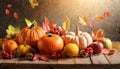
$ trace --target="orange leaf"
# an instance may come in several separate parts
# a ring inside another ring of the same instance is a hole
[[[12,4],[10,3],[6,6],[9,8],[13,7],[12,6]]]
[[[95,19],[95,20],[100,21],[104,19],[104,17],[102,16],[97,16]]]
[[[13,15],[15,19],[18,19],[19,17],[17,12],[14,12]]]
[[[105,17],[110,17],[110,12],[106,11],[104,14]]]

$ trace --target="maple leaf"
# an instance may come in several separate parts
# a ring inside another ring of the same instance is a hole
[[[10,26],[9,24],[8,29],[6,29],[7,37],[13,38],[11,37],[15,36],[14,37],[20,32],[20,28],[19,27],[15,27],[11,25]]]
[[[36,0],[29,0],[29,4],[30,3],[32,8],[36,8],[34,7],[39,6],[39,2]]]

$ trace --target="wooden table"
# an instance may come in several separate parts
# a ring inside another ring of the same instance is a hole
[[[20,68],[25,69],[120,69],[120,51],[118,51],[113,55],[108,55],[102,54],[86,58],[82,58],[78,57],[74,58],[55,59],[51,59],[50,62],[47,62],[39,60],[33,61],[25,60],[21,60],[17,58],[13,59],[0,59],[0,69],[22,69]]]

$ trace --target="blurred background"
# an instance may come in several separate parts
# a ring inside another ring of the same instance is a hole
[[[44,21],[44,17],[47,17],[50,21],[54,21],[58,25],[62,25],[63,21],[65,20],[66,16],[68,16],[71,22],[71,24],[70,31],[74,31],[76,24],[77,22],[78,24],[78,19],[76,19],[80,16],[84,16],[88,18],[87,23],[91,22],[89,21],[94,21],[95,25],[95,27],[91,29],[89,26],[83,26],[79,24],[80,28],[81,31],[85,31],[91,33],[91,31],[99,29],[103,29],[104,31],[105,37],[107,37],[113,40],[114,41],[120,41],[120,4],[120,0],[35,0],[38,1],[39,5],[33,8],[30,3],[29,0],[0,0],[0,37],[4,37],[6,34],[6,30],[8,26],[8,25],[19,26],[20,26],[21,29],[25,27],[26,27],[25,18],[26,18],[32,21],[35,19],[36,19],[39,25],[40,26],[41,26],[43,21]],[[107,11],[111,14],[110,15],[109,17],[99,21],[95,20],[96,16],[103,16],[106,11]],[[16,19],[14,15],[13,15],[16,11],[17,15],[18,18]],[[8,4],[12,4],[12,7],[8,6]],[[6,11],[6,9],[9,10],[9,11]],[[7,14],[5,13],[7,12]]]

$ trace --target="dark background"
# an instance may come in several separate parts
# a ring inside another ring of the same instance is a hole
[[[16,26],[20,26],[21,29],[26,26],[25,21],[24,19],[26,18],[32,20],[36,19],[39,25],[41,26],[41,24],[44,19],[44,17],[48,17],[50,21],[54,21],[58,25],[62,25],[63,22],[66,16],[68,16],[70,18],[71,22],[71,26],[70,30],[73,31],[74,31],[76,24],[77,23],[78,23],[77,17],[80,16],[88,16],[89,18],[88,22],[90,21],[94,21],[95,23],[95,27],[92,29],[91,30],[89,26],[85,27],[80,25],[79,24],[81,32],[82,31],[86,31],[90,33],[93,30],[99,29],[103,29],[105,34],[105,37],[107,37],[113,40],[114,41],[120,41],[120,4],[120,0],[38,0],[39,2],[39,6],[38,6],[33,9],[30,4],[28,0],[0,0],[0,37],[4,37],[6,34],[6,32],[5,31],[9,24]],[[105,19],[101,21],[95,21],[95,17],[101,15],[103,15],[105,11],[109,11],[110,13],[110,17]],[[11,12],[10,15],[6,15],[5,13],[5,9],[7,8],[7,4],[10,4],[8,3],[12,3],[12,8],[8,8]],[[19,14],[19,19],[17,20],[13,17],[13,13],[16,12]]]

